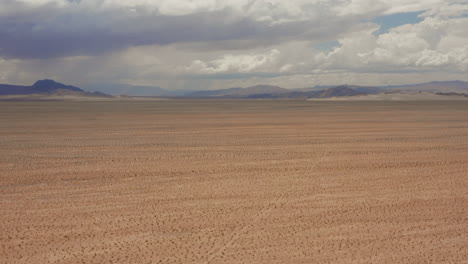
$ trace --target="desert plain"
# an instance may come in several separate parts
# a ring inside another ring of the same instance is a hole
[[[0,263],[337,263],[468,263],[468,102],[325,102],[294,100],[177,100],[162,101],[44,102],[0,102]]]

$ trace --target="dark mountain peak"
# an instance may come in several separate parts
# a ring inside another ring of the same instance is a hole
[[[62,84],[50,79],[42,79],[44,80],[39,80],[35,82],[32,86],[37,87],[49,86],[49,85],[53,86],[54,85],[62,85],[63,87],[63,84]]]
[[[56,81],[48,79],[43,79],[45,80],[39,80],[35,82],[32,86],[33,89],[38,92],[53,92],[59,89],[61,89],[79,92],[83,92],[83,90],[77,87],[56,82]]]
[[[360,94],[360,93],[351,88],[347,85],[340,85],[340,86],[328,88],[324,90],[320,93],[320,97],[326,97],[345,96],[351,96]]]
[[[337,90],[335,91],[344,90],[352,90],[352,86],[350,85],[344,84],[346,85],[341,85],[334,87],[330,87],[324,90]]]
[[[335,93],[340,92],[349,92],[354,91],[354,89],[347,85],[339,85],[341,86],[331,87],[324,90],[326,92],[331,92]]]
[[[9,85],[0,84],[0,95],[41,95],[45,96],[49,95],[62,96],[67,96],[65,95],[74,96],[99,97],[109,97],[109,95],[99,92],[87,92],[77,87],[60,83],[53,80],[47,79],[37,81],[31,86]]]

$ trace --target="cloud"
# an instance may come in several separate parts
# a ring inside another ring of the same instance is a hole
[[[468,18],[464,18],[444,19],[436,17],[427,17],[422,22],[412,25],[405,25],[391,29],[388,33],[376,36],[369,31],[364,31],[347,36],[340,40],[341,46],[325,56],[324,60],[328,63],[327,67],[338,68],[365,69],[370,70],[374,69],[381,70],[402,70],[403,67],[409,70],[434,70],[430,67],[438,67],[440,66],[449,67],[453,70],[465,70],[467,66],[468,50],[468,34],[462,30],[468,26]]]
[[[276,0],[228,0],[224,1],[210,0],[161,0],[157,1],[141,0],[83,0],[77,1],[55,0],[5,0],[0,3],[0,48],[0,56],[7,58],[45,58],[88,55],[96,55],[137,46],[200,42],[212,49],[235,49],[256,47],[260,45],[274,45],[292,40],[312,40],[316,42],[333,40],[338,35],[348,31],[350,27],[361,21],[390,11],[393,6],[390,1],[370,0],[292,0],[288,1]]]
[[[443,0],[406,1],[398,0],[293,0],[289,1],[271,0],[228,0],[224,1],[210,0],[189,1],[185,0],[162,0],[158,1],[140,0],[83,0],[77,1],[55,0],[5,0],[0,3],[0,56],[6,58],[46,58],[88,55],[98,55],[117,50],[124,50],[132,46],[163,45],[200,42],[209,49],[243,49],[267,45],[271,46],[293,40],[329,41],[346,32],[354,25],[372,17],[401,10],[426,10],[427,17],[441,9],[446,13],[453,13],[456,9],[459,15],[467,8],[462,2],[452,5],[443,4]]]
[[[211,60],[213,61],[206,62],[199,60],[194,60],[188,68],[189,71],[193,71],[196,73],[208,74],[217,73],[228,73],[237,72],[242,73],[263,71],[261,70],[263,69],[267,70],[269,66],[271,66],[276,63],[277,58],[280,53],[278,50],[274,49],[267,54],[253,55],[224,55],[221,59]]]
[[[39,78],[54,78],[77,85],[81,83],[117,82],[141,85],[157,85],[167,88],[202,87],[214,85],[221,87],[260,83],[280,84],[290,87],[337,81],[363,83],[358,77],[378,81],[378,76],[390,77],[403,72],[408,73],[406,80],[412,81],[426,74],[423,80],[437,76],[457,76],[468,69],[468,40],[467,25],[468,3],[464,0],[227,0],[157,0],[2,0],[0,4],[0,76],[2,82],[23,83],[27,84]],[[395,24],[382,30],[380,23],[387,23],[377,18],[396,14],[391,18],[413,16],[411,24]],[[405,80],[404,75],[398,75],[399,80]]]
[[[362,23],[354,27],[347,33],[338,38],[338,46],[330,51],[326,51],[312,48],[308,42],[292,42],[275,46],[274,53],[266,53],[261,50],[257,49],[249,54],[225,55],[221,58],[207,61],[193,60],[189,68],[197,73],[211,74],[240,72],[238,73],[259,72],[286,74],[311,74],[338,71],[361,72],[365,71],[374,73],[410,71],[432,72],[436,70],[453,71],[466,71],[468,67],[468,35],[465,30],[468,26],[468,18],[464,17],[447,18],[437,16],[435,17],[426,17],[420,23],[403,25],[389,29],[387,33],[376,35],[379,25],[372,23]]]
[[[340,32],[346,29],[345,19],[333,16],[332,11],[321,1],[238,1],[217,1],[211,0],[189,1],[174,0],[168,1],[110,1],[106,0],[96,1],[87,0],[77,1],[42,0],[14,1],[8,0],[0,3],[0,40],[0,56],[7,58],[43,58],[85,55],[96,55],[115,50],[122,50],[132,46],[155,45],[165,45],[173,43],[226,41],[235,40],[249,40],[253,44],[257,42],[273,44],[295,38],[314,37],[320,39],[331,35],[326,31]],[[329,26],[318,32],[314,28],[327,18]]]

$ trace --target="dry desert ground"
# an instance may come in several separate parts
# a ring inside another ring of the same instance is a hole
[[[0,102],[0,263],[310,263],[468,263],[468,102],[322,102],[290,100],[168,100],[142,102]]]

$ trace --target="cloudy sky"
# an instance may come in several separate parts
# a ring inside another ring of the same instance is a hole
[[[123,84],[157,86],[168,89],[210,89],[267,84],[290,88],[340,84],[377,85],[416,83],[437,80],[468,80],[468,0],[194,0],[0,0],[0,83],[31,84],[37,79],[50,78],[69,84],[84,87],[92,84],[119,83]]]

